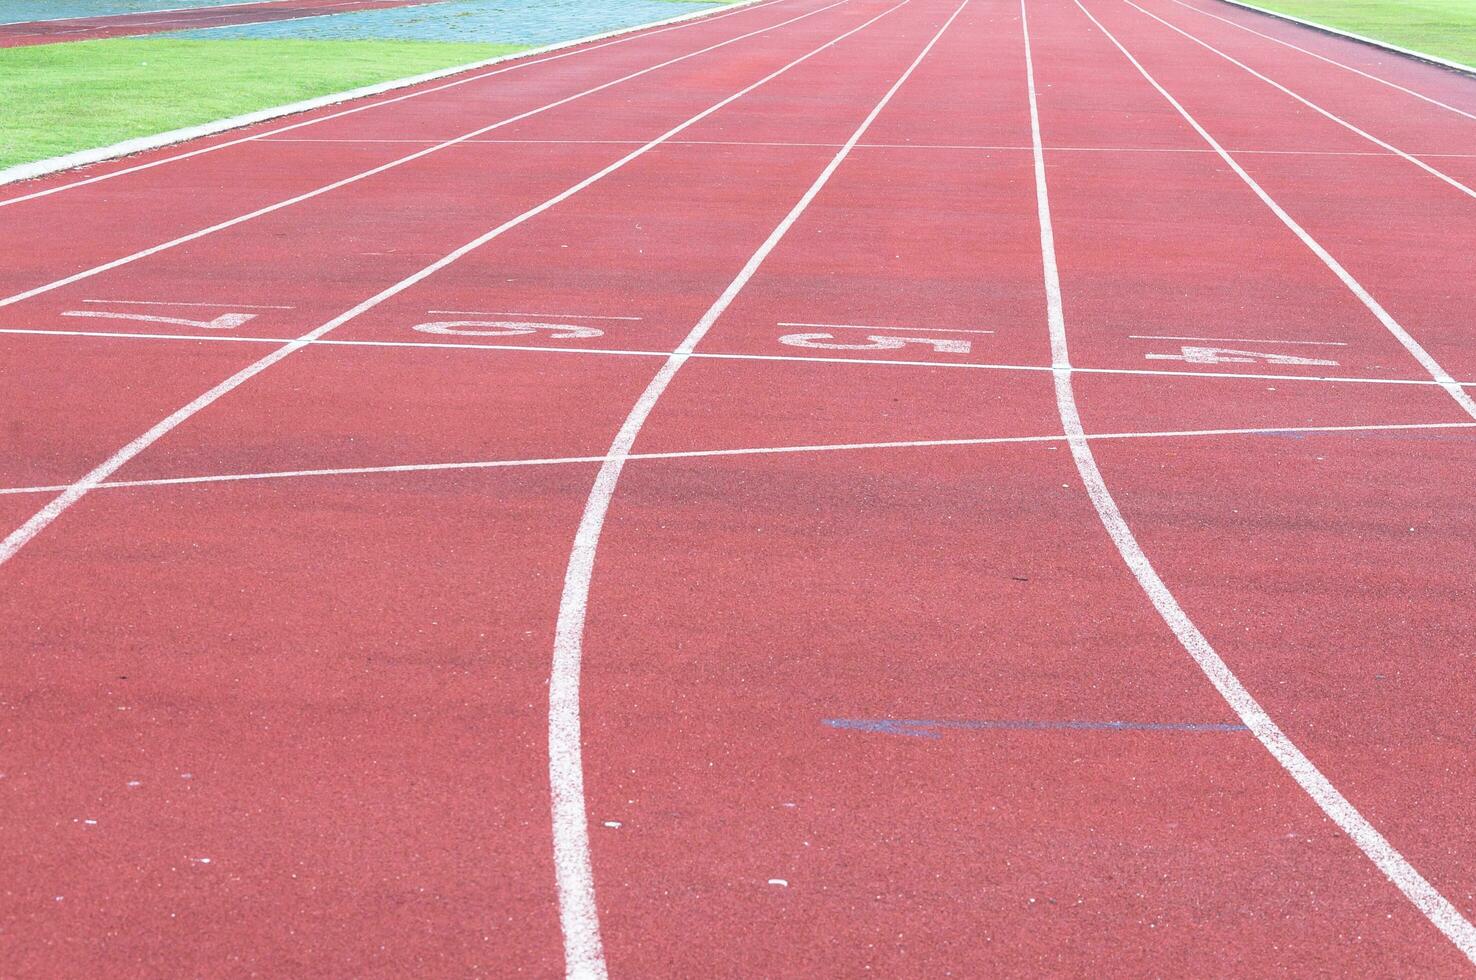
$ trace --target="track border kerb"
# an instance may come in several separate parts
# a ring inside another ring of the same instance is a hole
[[[744,7],[782,2],[778,0],[735,0],[721,6],[682,14],[666,19],[581,37],[447,68],[387,81],[151,135],[126,140],[102,147],[80,151],[0,169],[0,186],[38,178],[63,171],[101,163],[288,116],[374,96],[475,70],[678,23],[728,13]]]
[[[1223,3],[1313,29],[1317,31],[1377,48],[1460,73],[1476,76],[1476,67],[1369,37],[1284,13],[1239,0],[1217,0]]]

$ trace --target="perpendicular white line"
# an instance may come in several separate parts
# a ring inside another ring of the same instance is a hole
[[[506,312],[466,310],[449,310],[433,309],[426,312],[434,314],[495,316],[513,316],[537,319],[611,320],[626,321],[640,321],[641,317],[631,316],[597,315],[556,313]]]
[[[804,327],[830,329],[846,329],[876,331],[892,331],[928,333],[946,332],[951,333],[994,334],[993,330],[950,328],[919,326],[873,326],[850,324],[793,322],[778,322],[779,327]]]
[[[286,305],[264,304],[250,304],[227,302],[193,302],[134,300],[84,299],[82,303],[101,305],[129,305],[198,307],[237,310],[235,309],[267,309],[290,310],[296,307]]]
[[[1120,555],[1157,612],[1220,695],[1280,765],[1404,895],[1474,964],[1476,960],[1476,928],[1400,854],[1271,719],[1186,613],[1147,557],[1107,486],[1085,434],[1075,402],[1062,297],[1054,241],[1025,0],[1020,0],[1032,134],[1044,287],[1053,364],[1059,368],[1054,377],[1058,412],[1079,475],[1104,527]],[[1076,4],[1166,98],[1172,99],[1078,0]]]
[[[585,807],[579,704],[583,633],[596,552],[604,523],[621,471],[643,426],[665,389],[702,339],[823,188],[882,111],[970,1],[964,0],[870,111],[813,182],[655,374],[626,417],[594,479],[570,552],[557,618],[549,684],[549,771],[554,832],[554,859],[567,974],[571,977],[602,978],[606,975],[588,840],[588,820]],[[863,28],[910,1],[905,0],[862,24]]]
[[[1123,0],[1126,4],[1248,73],[1349,131],[1416,166],[1467,196],[1476,199],[1476,191],[1464,183],[1409,153],[1372,134],[1346,119],[1305,97],[1200,38],[1141,6],[1132,0]]]
[[[0,200],[0,208],[145,170],[437,92],[511,72],[694,26],[697,21],[712,22],[785,2],[781,0],[738,0],[726,9],[693,11],[649,24],[619,29],[470,63],[383,82],[172,131],[132,139],[108,146],[0,169],[0,185],[28,179],[188,141],[261,122],[352,101],[361,101],[358,105],[260,133],[224,141]],[[399,95],[385,98],[377,97],[401,89],[412,89]],[[424,88],[416,87],[448,77],[452,80]],[[479,69],[502,65],[486,72]]]
[[[284,209],[415,161],[477,135],[510,125],[678,63],[789,25],[852,0],[833,0],[833,2],[780,22],[723,40],[708,46],[649,66],[471,131],[463,135],[417,151],[269,205],[47,283],[0,299],[1,308],[89,278]]]
[[[690,356],[697,359],[821,363],[854,366],[906,367],[1017,372],[1048,372],[1056,370],[1046,365],[977,362],[933,361],[861,357],[772,354],[708,351],[694,351]],[[1430,379],[1258,373],[1140,368],[1074,367],[1071,372],[1078,374],[1352,384],[1397,385],[1440,388],[1441,383]],[[671,350],[423,341],[353,340],[335,338],[306,341],[302,346],[458,349],[629,357],[670,357]],[[291,338],[220,334],[179,334],[15,328],[0,328],[0,335],[49,336],[109,339],[278,344],[295,343]],[[1476,387],[1476,381],[1458,382],[1462,387]]]
[[[1213,342],[1223,342],[1292,345],[1340,346],[1344,347],[1349,345],[1341,342],[1310,340],[1293,340],[1249,338],[1202,337],[1162,335],[1129,335],[1129,339],[1144,339]]]
[[[605,455],[545,457],[283,470],[100,482],[94,490],[146,488],[287,479],[436,472],[604,463]],[[1065,434],[1022,436],[975,437],[795,445],[633,453],[626,458],[631,461],[657,461],[739,456],[821,453],[851,451],[958,447],[1067,442]],[[1439,422],[1304,426],[1293,426],[1088,433],[1082,437],[1089,440],[1143,440],[1261,435],[1297,435],[1476,429],[1476,422]],[[51,493],[66,490],[67,484],[0,488],[0,496]]]
[[[1171,1],[1203,15],[1223,22],[1251,34],[1273,42],[1409,95],[1419,100],[1476,121],[1476,113],[1466,111],[1402,85],[1273,36],[1256,30],[1250,27],[1180,0]]]
[[[1167,91],[1105,26],[1078,0],[1073,1],[1135,68],[1276,216],[1346,287],[1467,414],[1476,420],[1476,403],[1435,359],[1365,288],[1362,284],[1292,217],[1199,122],[1178,100]]]
[[[1019,145],[931,144],[898,144],[862,143],[855,150],[938,150],[1030,152],[1030,146]],[[1195,147],[1073,146],[1047,146],[1046,152],[1137,153],[1167,153],[1212,154],[1211,149]],[[693,140],[672,140],[670,146],[703,146],[833,148],[840,144],[795,141]],[[1244,155],[1322,156],[1337,157],[1381,157],[1389,155],[1383,151],[1288,149],[1237,149],[1232,152]],[[639,140],[602,139],[598,140],[494,138],[466,140],[464,145],[558,144],[637,145]],[[434,139],[325,138],[259,137],[262,142],[306,143],[431,144],[439,141]],[[1416,156],[1424,158],[1476,159],[1476,153],[1420,152]]]

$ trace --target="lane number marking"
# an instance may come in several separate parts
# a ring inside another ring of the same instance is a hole
[[[174,317],[168,317],[128,312],[119,312],[96,310],[74,310],[61,312],[66,317],[115,319],[184,326],[210,330],[234,329],[255,318],[257,314],[233,312],[223,313],[209,320],[202,320]]]
[[[840,342],[833,333],[816,333],[786,334],[779,337],[779,342],[789,346],[813,349],[856,351],[889,351],[901,349],[910,344],[929,346],[937,353],[968,354],[972,348],[972,342],[968,339],[893,335],[879,333],[866,335],[864,343]]]
[[[543,331],[549,339],[588,339],[603,336],[604,330],[593,327],[569,324],[506,320],[455,320],[424,323],[413,326],[414,330],[428,334],[480,337],[507,337],[533,335]]]
[[[1147,360],[1173,360],[1193,364],[1213,365],[1224,364],[1258,364],[1292,366],[1337,366],[1339,362],[1332,359],[1303,357],[1285,354],[1201,346],[1181,346],[1181,353],[1148,353],[1144,355]]]

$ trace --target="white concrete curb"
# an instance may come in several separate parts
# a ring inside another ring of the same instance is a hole
[[[1220,0],[1225,3],[1311,28],[1326,33],[1352,40],[1449,69],[1476,76],[1476,67],[1406,48],[1365,36],[1255,5],[1244,0]]]
[[[659,27],[727,12],[766,0],[738,0],[723,6],[690,12],[662,20],[587,36],[493,58],[384,82],[152,135],[134,138],[109,145],[0,169],[0,185],[31,179],[69,169],[98,163],[207,136],[277,118],[376,95],[482,68]]]

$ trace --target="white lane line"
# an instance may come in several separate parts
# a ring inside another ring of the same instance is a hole
[[[477,129],[462,135],[250,212],[223,221],[45,284],[0,299],[1,308],[89,278],[306,201],[407,164],[477,135],[510,125],[678,63],[789,25],[851,1],[834,0],[828,4],[784,21],[736,36],[639,70]]]
[[[287,479],[514,468],[535,466],[604,463],[605,455],[465,461],[266,471],[102,482],[94,490],[144,488]],[[774,455],[900,449],[960,447],[1067,442],[1065,434],[1027,436],[967,437],[941,439],[795,445],[638,453],[631,453],[625,458],[632,461],[649,461],[759,455]],[[1268,435],[1298,435],[1476,429],[1476,422],[1440,422],[1307,426],[1293,426],[1116,432],[1085,434],[1083,438],[1094,441],[1108,441]],[[0,496],[52,493],[67,489],[65,484],[0,488]]]
[[[1181,0],[1171,0],[1179,5],[1208,17],[1218,20],[1251,34],[1278,44],[1407,94],[1415,98],[1469,119],[1476,120],[1476,115],[1399,84],[1268,34],[1256,30],[1230,19],[1192,5]]]
[[[433,275],[478,248],[571,197],[754,90],[909,2],[905,0],[862,24],[826,42],[766,76],[714,104],[567,189],[476,238],[307,333],[240,370],[179,409],[130,442],[69,487],[0,542],[0,565],[6,562],[56,518],[121,467],[179,425],[263,371],[358,316]]]
[[[650,24],[616,30],[353,89],[194,126],[128,140],[116,144],[0,169],[0,185],[31,179],[63,170],[90,165],[267,121],[351,101],[361,101],[353,107],[283,126],[263,133],[236,138],[0,200],[0,208],[168,164],[422,96],[507,73],[699,25],[698,22],[713,22],[786,2],[782,0],[738,0],[727,9],[693,11]],[[467,72],[479,72],[429,87],[415,87]],[[386,93],[408,88],[414,89],[398,96],[377,98]],[[484,73],[477,70],[495,65],[504,65]]]
[[[304,346],[463,349],[482,351],[501,351],[630,357],[670,357],[671,350],[446,342],[324,339],[305,341],[289,338],[210,334],[179,334],[12,328],[0,328],[0,335],[49,336],[108,339],[277,344],[300,343]],[[822,363],[871,366],[982,370],[1012,372],[1049,372],[1055,369],[1045,365],[947,361],[931,361],[883,358],[693,351],[690,356],[697,359]],[[1396,378],[1128,368],[1075,367],[1070,370],[1077,374],[1302,382],[1442,387],[1441,382],[1420,378],[1400,379]],[[1476,381],[1458,382],[1465,387],[1476,387]]]
[[[1078,0],[1073,1],[1140,73],[1256,195],[1327,267],[1365,306],[1386,329],[1468,415],[1476,419],[1476,403],[1421,344],[1318,242],[1278,204],[1223,146],[1164,88],[1100,21]]]
[[[1025,0],[1020,0],[1034,153],[1034,167],[1041,240],[1043,279],[1052,352],[1057,408],[1072,456],[1094,508],[1122,558],[1159,614],[1219,693],[1274,758],[1401,892],[1474,963],[1476,959],[1476,928],[1405,859],[1332,784],[1266,713],[1189,617],[1154,568],[1119,509],[1096,462],[1075,404],[1063,305],[1050,212],[1044,152],[1041,147],[1040,124]]]
[[[240,309],[265,309],[292,310],[294,306],[265,304],[249,304],[226,302],[189,302],[89,299],[83,299],[82,303],[102,305],[128,305],[198,307],[235,310]]]
[[[426,312],[434,314],[468,315],[491,316],[511,316],[538,319],[612,320],[629,321],[640,321],[642,317],[632,316],[595,315],[553,313],[503,312],[464,310],[445,310],[433,309]]]
[[[1326,118],[1345,128],[1349,131],[1416,166],[1469,197],[1476,199],[1476,191],[1462,182],[1420,159],[1376,136],[1258,71],[1227,53],[1130,0],[1122,0],[1126,4],[1287,95]]]
[[[1203,337],[1160,335],[1129,335],[1129,339],[1153,339],[1189,341],[1226,342],[1287,345],[1349,346],[1343,342],[1307,340],[1289,340],[1245,338]]]
[[[554,857],[568,977],[603,978],[607,975],[601,940],[590,855],[584,795],[579,700],[583,634],[596,553],[605,518],[621,472],[640,431],[665,389],[702,339],[829,180],[882,111],[970,1],[964,0],[871,110],[850,137],[657,372],[627,415],[596,475],[572,547],[558,613],[549,684],[549,767],[554,835]]]
[[[993,334],[992,330],[912,326],[875,326],[848,324],[794,322],[778,322],[777,327],[803,327],[833,329],[848,329],[887,332],[899,332],[936,333],[946,332],[950,333]]]

